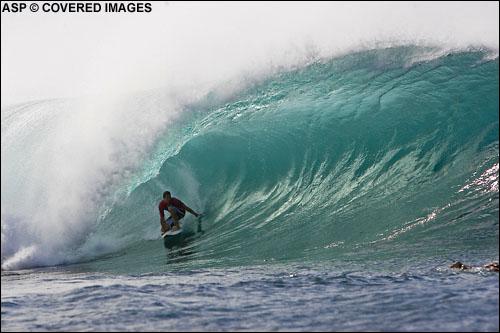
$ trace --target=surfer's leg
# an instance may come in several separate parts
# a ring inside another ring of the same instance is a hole
[[[175,230],[173,231],[180,229],[180,226],[178,221],[176,222],[174,221],[172,226],[172,230]]]
[[[176,215],[178,220],[176,222],[172,217],[173,222],[172,226],[171,224],[172,230],[176,230],[180,229],[180,225],[179,222],[185,215],[185,213],[184,213],[175,207],[174,208],[176,212]]]
[[[162,233],[169,231],[171,229],[172,229],[173,222],[173,218],[171,216],[165,221],[164,226],[162,224]]]
[[[161,222],[161,232],[163,233],[167,232],[170,228],[169,222],[168,219]]]

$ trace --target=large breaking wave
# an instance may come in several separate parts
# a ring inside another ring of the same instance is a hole
[[[134,267],[141,271],[161,270],[164,256],[160,256],[159,221],[156,205],[165,189],[206,215],[200,226],[191,216],[185,219],[189,238],[166,251],[181,253],[186,265],[243,264],[276,260],[322,260],[444,254],[471,249],[489,252],[498,258],[498,56],[481,50],[445,52],[419,47],[395,47],[356,52],[339,57],[317,60],[292,70],[271,74],[224,97],[215,90],[196,99],[155,92],[133,96],[111,106],[79,101],[49,101],[15,106],[2,111],[2,269],[9,269],[97,260],[102,254],[117,253],[121,256],[106,259],[106,265]]]

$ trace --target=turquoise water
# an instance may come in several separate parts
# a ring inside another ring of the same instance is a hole
[[[208,262],[216,265],[258,263],[265,260],[312,261],[330,260],[355,256],[370,258],[416,255],[424,257],[437,254],[455,256],[457,252],[480,248],[492,254],[492,259],[498,256],[498,129],[498,59],[482,63],[482,53],[462,53],[407,65],[414,49],[390,49],[360,53],[311,65],[305,68],[273,77],[243,92],[232,101],[210,111],[194,108],[179,131],[185,142],[176,154],[165,159],[158,174],[134,189],[128,198],[112,209],[98,228],[97,234],[115,233],[117,228],[124,237],[140,228],[157,228],[157,211],[152,208],[163,188],[205,213],[203,236],[192,240],[189,266],[204,267]],[[142,242],[138,232],[130,248],[139,256],[151,257],[157,250],[158,242]],[[147,267],[137,266],[138,272],[154,271],[148,260],[141,260]],[[175,140],[169,136],[164,145],[174,144]],[[192,230],[197,225],[191,220]]]
[[[51,192],[28,176],[37,163],[20,164],[28,156],[42,156],[66,137],[40,125],[39,130],[8,131],[9,127],[24,121],[20,116],[37,112],[41,120],[29,118],[35,124],[45,124],[68,113],[52,111],[63,102],[49,101],[13,107],[2,114],[2,175],[2,328],[11,329],[184,329],[399,330],[498,330],[498,274],[477,270],[466,274],[446,268],[455,260],[479,266],[499,258],[498,143],[498,59],[481,50],[446,53],[415,47],[400,47],[352,53],[265,76],[227,97],[214,91],[195,102],[182,105],[182,110],[144,149],[142,161],[116,176],[103,169],[107,181],[85,184],[90,209],[65,230],[64,223],[53,222],[59,238],[57,244],[35,235],[23,239],[16,226],[29,225],[15,201],[29,191]],[[160,238],[157,205],[165,189],[205,215],[202,220],[186,217],[184,236],[164,242]],[[25,321],[33,306],[51,308],[59,314],[33,320],[39,327]],[[19,279],[30,284],[73,286],[52,292],[18,288]],[[96,320],[82,324],[60,314],[75,304],[77,298],[81,307],[75,315]],[[95,304],[102,301],[107,310],[96,314]],[[114,140],[128,151],[135,145]],[[60,211],[55,211],[51,221],[59,221]],[[122,162],[120,153],[112,157]],[[138,313],[133,304],[145,310]]]

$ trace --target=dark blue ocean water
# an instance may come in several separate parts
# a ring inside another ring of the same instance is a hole
[[[77,267],[56,268],[49,270],[30,270],[2,276],[2,331],[25,330],[66,330],[217,331],[226,330],[267,331],[271,330],[292,331],[372,330],[395,331],[498,331],[498,317],[499,309],[498,294],[499,278],[497,273],[480,270],[469,272],[455,271],[447,267],[445,262],[431,259],[421,264],[409,261],[396,263],[374,262],[367,266],[347,262],[310,266],[297,264],[184,270],[160,274],[126,275],[76,272]]]

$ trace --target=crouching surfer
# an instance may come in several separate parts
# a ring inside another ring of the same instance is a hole
[[[192,214],[197,217],[200,215],[194,211],[180,200],[174,197],[171,197],[171,193],[168,191],[163,192],[163,200],[159,203],[159,207],[161,230],[162,234],[170,230],[174,231],[180,229],[179,220],[185,216],[186,211]],[[164,210],[167,210],[171,215],[165,220]]]

